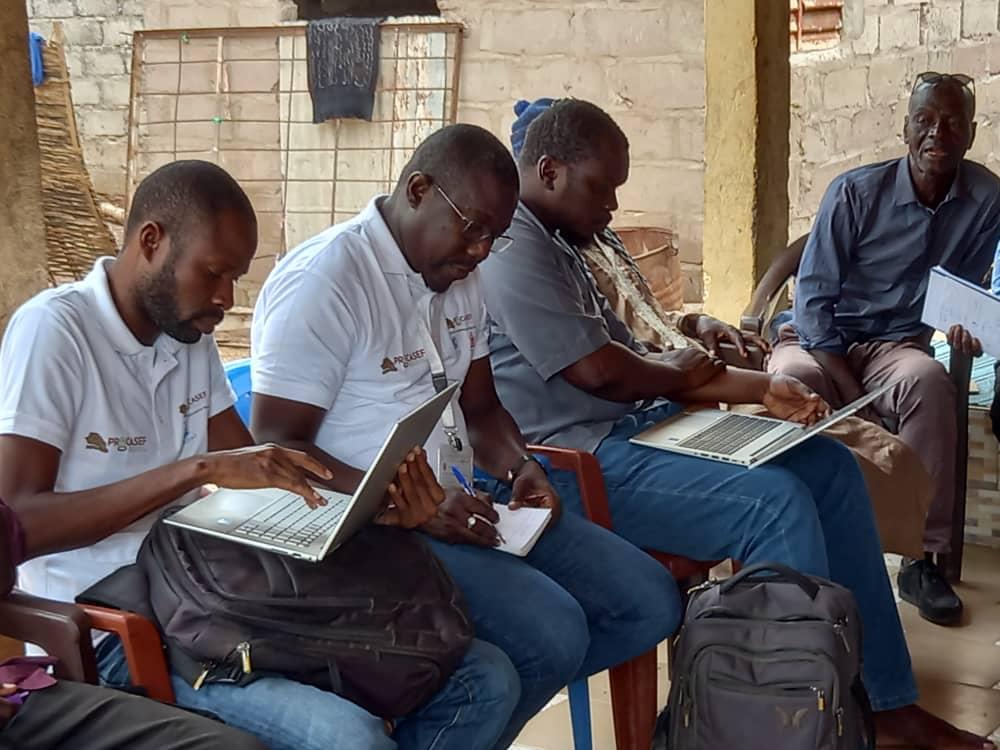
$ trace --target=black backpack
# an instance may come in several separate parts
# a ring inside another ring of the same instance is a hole
[[[77,600],[150,614],[161,630],[172,669],[196,687],[213,682],[247,683],[261,676],[276,674],[337,693],[381,717],[393,719],[409,714],[437,692],[459,664],[474,636],[459,590],[418,533],[374,525],[365,529],[321,562],[312,563],[164,524],[161,520],[152,527],[140,550],[136,564],[120,570],[82,594]],[[137,596],[138,578],[149,587],[145,597]]]
[[[816,577],[806,576],[780,564],[767,563],[750,566],[728,580],[706,584],[693,590],[677,642],[668,708],[658,721],[654,750],[704,750],[709,748],[738,747],[754,750],[856,750],[875,747],[873,714],[861,680],[861,625],[853,595],[843,587]]]

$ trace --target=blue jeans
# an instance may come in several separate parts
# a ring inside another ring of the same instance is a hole
[[[817,436],[773,461],[754,470],[629,444],[629,438],[662,420],[677,409],[670,404],[629,415],[618,422],[596,451],[607,485],[615,531],[638,546],[704,560],[731,558],[746,563],[779,561],[806,573],[827,578],[846,586],[856,598],[864,628],[864,680],[876,710],[886,710],[914,703],[918,695],[902,627],[883,561],[882,550],[864,478],[851,452],[838,442]],[[553,474],[566,505],[582,513],[573,482],[563,483]]]
[[[507,725],[520,695],[517,673],[506,656],[498,648],[476,640],[447,684],[423,708],[399,721],[392,738],[386,734],[383,721],[336,694],[277,676],[262,678],[242,687],[219,683],[203,685],[197,692],[180,676],[171,676],[177,705],[215,714],[229,725],[257,736],[272,750],[490,750]],[[97,655],[102,682],[111,685],[128,685],[128,673],[123,650],[117,639],[108,638],[98,646]]]
[[[520,679],[522,697],[496,747],[507,748],[527,722],[566,684],[623,662],[648,650],[676,631],[682,611],[675,582],[665,569],[657,562],[621,538],[569,512],[547,529],[530,553],[523,558],[486,548],[429,540],[435,552],[463,592],[478,637],[502,649],[514,664]],[[509,501],[510,488],[477,472],[477,486],[500,502]]]

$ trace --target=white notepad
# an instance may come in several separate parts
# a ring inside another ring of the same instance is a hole
[[[921,321],[945,333],[951,325],[959,324],[981,341],[984,351],[995,357],[1000,356],[1000,298],[994,296],[987,290],[935,266],[931,271]]]
[[[505,541],[495,548],[501,551],[522,557],[528,554],[534,546],[544,530],[551,516],[551,509],[541,508],[522,507],[516,510],[511,510],[507,505],[494,503],[494,508],[499,516],[496,528]]]

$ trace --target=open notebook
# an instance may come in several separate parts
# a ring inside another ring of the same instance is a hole
[[[521,557],[526,556],[534,546],[544,530],[551,516],[551,509],[523,507],[512,511],[507,505],[494,503],[494,508],[499,516],[496,528],[504,540],[496,549]]]

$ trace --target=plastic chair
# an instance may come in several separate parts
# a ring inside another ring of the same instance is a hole
[[[616,743],[618,750],[645,750],[651,745],[657,710],[657,649],[653,649],[609,670],[609,678]],[[546,446],[529,446],[529,450],[538,455],[545,456],[554,468],[573,472],[576,476],[582,504],[589,520],[612,531],[611,518],[606,488],[598,459],[590,453]],[[574,750],[592,750],[592,733],[587,680],[579,680],[568,687]],[[666,567],[684,590],[697,579],[706,578],[710,569],[721,561],[695,561],[688,558],[647,550],[649,554]]]
[[[225,371],[230,384],[236,396],[235,409],[245,424],[249,427],[252,396],[250,358],[230,362],[225,365]]]
[[[972,358],[955,349],[951,349],[947,370],[956,390],[956,418],[958,437],[956,445],[955,502],[953,511],[950,554],[939,556],[939,562],[947,579],[954,583],[960,580],[962,570],[967,493],[967,482],[970,380],[973,366]],[[789,307],[789,294],[791,283],[796,275],[809,235],[805,234],[794,241],[778,254],[754,290],[750,303],[742,314],[740,327],[743,331],[768,337],[771,333],[771,325],[778,313]]]
[[[645,750],[651,742],[657,707],[657,672],[656,653],[655,649],[609,671],[617,748],[624,750]],[[610,530],[611,522],[605,485],[597,459],[589,453],[545,446],[528,446],[532,452],[546,457],[554,468],[571,471],[576,475],[585,512],[591,521]],[[587,680],[579,680],[569,686],[571,721],[575,750],[592,750],[592,729]],[[245,423],[249,424],[252,390],[249,359],[228,363],[225,369],[236,396],[236,409]],[[662,553],[652,553],[680,582],[705,574],[716,562],[702,563]]]
[[[56,677],[73,681],[98,684],[98,675],[91,635],[92,629],[116,633],[122,641],[133,685],[143,688],[148,697],[169,703],[173,702],[174,696],[158,631],[152,622],[137,614],[87,605],[77,605],[45,599],[16,590],[6,597],[0,597],[0,635],[39,646],[48,654],[58,660],[55,670]]]

